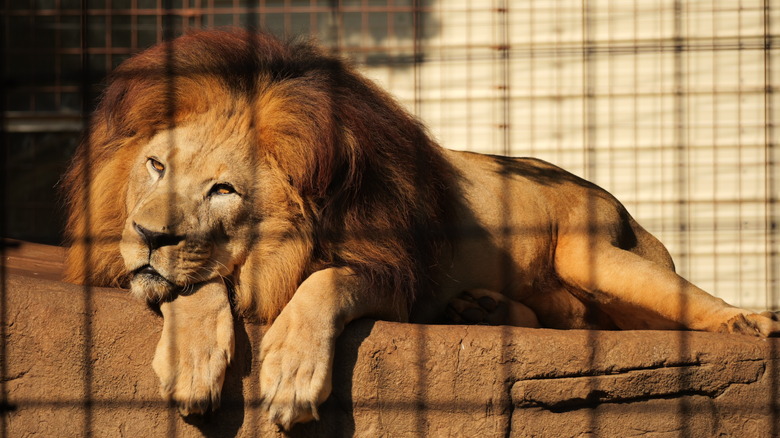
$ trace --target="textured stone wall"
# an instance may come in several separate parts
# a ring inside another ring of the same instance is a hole
[[[605,437],[648,436],[719,436],[767,437],[780,435],[780,341],[729,335],[683,332],[609,332],[545,330],[476,326],[436,326],[360,321],[349,326],[337,345],[333,396],[321,407],[321,422],[295,426],[291,436],[382,436],[567,437],[590,433]],[[259,407],[257,379],[259,365],[255,349],[263,328],[253,324],[237,323],[237,352],[225,383],[223,405],[218,412],[185,421],[159,398],[156,378],[150,364],[163,321],[150,310],[118,289],[86,289],[56,281],[61,264],[58,248],[25,246],[6,253],[2,319],[3,350],[4,436],[210,436],[284,436],[267,422]]]

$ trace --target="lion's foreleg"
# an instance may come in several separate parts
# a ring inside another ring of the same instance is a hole
[[[218,407],[225,374],[234,352],[234,338],[233,319],[226,286],[220,278],[198,285],[193,293],[179,296],[169,302],[165,302],[160,305],[164,320],[162,335],[157,347],[152,365],[161,382],[161,393],[166,399],[174,401],[183,415],[199,414]]]
[[[330,268],[314,273],[303,282],[283,311],[264,335],[261,347],[261,357],[260,384],[264,407],[268,410],[271,420],[288,430],[295,423],[318,419],[317,407],[330,395],[335,341],[348,323],[357,318],[372,317],[394,320],[403,320],[407,317],[403,301],[381,291],[371,290],[362,279],[345,268]]]

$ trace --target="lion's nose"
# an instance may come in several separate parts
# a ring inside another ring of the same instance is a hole
[[[159,232],[150,230],[134,222],[134,228],[143,238],[151,250],[159,249],[160,247],[176,245],[184,239],[184,236],[177,235],[169,233]]]

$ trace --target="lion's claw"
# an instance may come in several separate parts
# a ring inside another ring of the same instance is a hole
[[[269,420],[284,430],[289,431],[294,424],[320,419],[318,412],[316,403],[309,402],[308,404],[294,404],[294,406],[284,405],[277,403],[272,403],[264,401],[260,407],[268,412]]]

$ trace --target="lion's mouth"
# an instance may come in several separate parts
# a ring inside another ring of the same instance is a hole
[[[176,285],[157,271],[151,264],[146,264],[136,269],[130,271],[131,278],[130,283],[130,289],[133,294],[140,298],[144,298],[150,302],[160,302],[167,299],[172,299],[177,294],[180,287]]]
[[[203,272],[204,273],[193,271],[185,274],[179,273],[169,273],[164,269],[160,271],[148,261],[142,265],[129,271],[131,288],[138,296],[146,296],[154,301],[167,297],[172,297],[173,295],[191,292],[199,284],[205,282],[217,277],[225,277],[217,273]],[[204,274],[214,274],[212,275],[202,275]]]
[[[149,264],[146,264],[132,271],[133,278],[140,277],[144,277],[149,280],[157,282],[163,282],[172,283],[162,275],[153,267]]]

